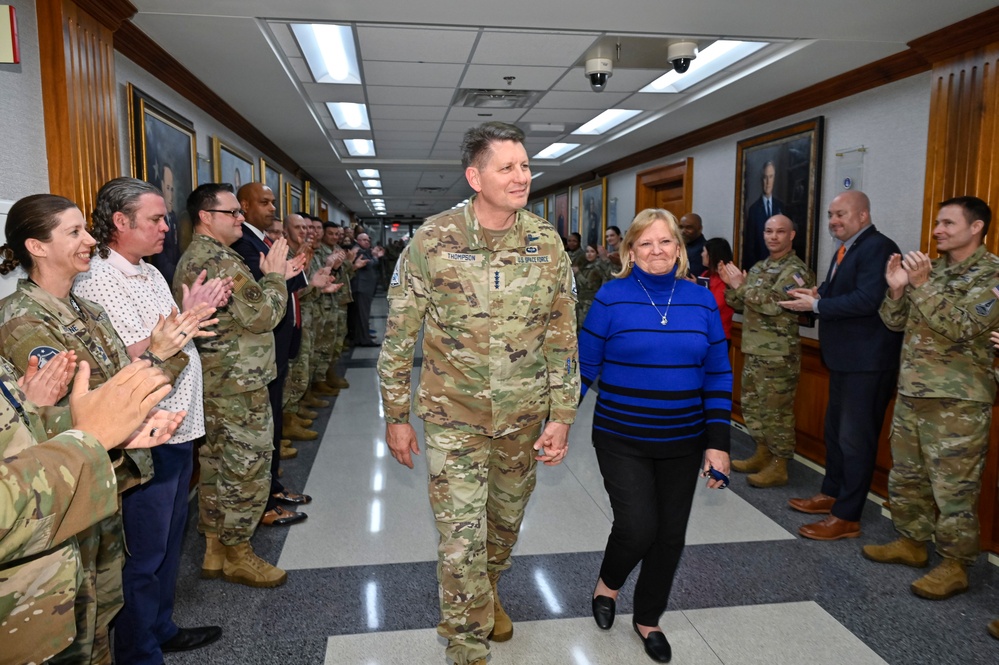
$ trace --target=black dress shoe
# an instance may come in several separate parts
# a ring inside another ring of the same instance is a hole
[[[643,642],[644,648],[647,655],[656,662],[667,663],[671,660],[672,653],[670,645],[664,633],[660,631],[654,631],[649,633],[648,637],[642,637],[637,624],[633,620],[633,626],[635,631]]]
[[[193,650],[206,646],[218,640],[222,634],[222,628],[218,626],[205,626],[190,628],[180,628],[175,636],[161,645],[161,651],[165,653]]]
[[[276,505],[273,509],[266,511],[262,516],[260,524],[264,526],[288,526],[307,519],[307,514],[283,509],[280,505]]]
[[[609,630],[614,623],[616,604],[615,600],[606,596],[599,595],[592,598],[592,611],[593,617],[598,627],[604,630]]]

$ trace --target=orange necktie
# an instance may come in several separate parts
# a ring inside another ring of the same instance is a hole
[[[836,266],[840,265],[845,255],[846,249],[845,245],[841,245],[837,252],[836,259]]]

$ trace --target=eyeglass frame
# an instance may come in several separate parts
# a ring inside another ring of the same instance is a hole
[[[233,219],[237,219],[240,215],[245,218],[246,211],[242,209],[205,209],[202,211],[230,215]]]

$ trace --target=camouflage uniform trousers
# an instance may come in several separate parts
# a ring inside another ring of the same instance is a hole
[[[224,397],[205,397],[205,418],[206,440],[199,450],[201,472],[199,490],[200,528],[206,533],[217,533],[222,544],[233,545],[250,540],[263,514],[270,488],[270,472],[273,447],[273,421],[266,387],[248,392]]]
[[[348,314],[347,305],[341,305],[336,308],[335,312],[337,316],[337,333],[334,342],[331,364],[336,364],[343,352],[346,343]]]
[[[49,662],[57,665],[90,663],[94,665],[110,665],[112,661],[109,636],[109,625],[123,605],[122,576],[122,565],[124,561],[123,531],[120,512],[101,521],[77,535],[80,551],[82,580],[74,604],[77,632],[75,641]]]
[[[322,316],[320,321],[316,328],[317,334],[314,344],[311,383],[325,381],[327,372],[332,362],[338,328],[337,329],[339,304],[324,302],[331,297],[325,294],[319,306]]]
[[[988,448],[992,404],[947,398],[920,398],[898,395],[893,418],[891,444],[893,467],[889,475],[889,493],[894,526],[903,535],[918,541],[935,540],[938,554],[972,564],[979,554],[979,519],[977,510],[983,469]]]
[[[484,658],[489,654],[488,636],[493,626],[493,601],[489,575],[496,575],[510,567],[510,554],[517,540],[525,509],[536,482],[536,463],[533,446],[541,432],[541,424],[495,438],[465,432],[425,422],[429,498],[439,534],[438,567],[439,592],[442,618],[437,632],[448,640],[446,655],[460,665]]]
[[[301,340],[297,356],[291,360],[283,391],[283,406],[285,411],[292,413],[297,413],[299,409],[299,403],[309,386],[310,375],[316,330],[314,323],[316,319],[315,314],[315,308],[312,302],[302,303],[301,312]]]
[[[795,430],[794,402],[800,371],[800,351],[787,356],[777,356],[745,355],[741,383],[741,408],[745,423],[756,442],[767,446],[771,453],[775,456],[789,459],[793,457],[796,443]]]

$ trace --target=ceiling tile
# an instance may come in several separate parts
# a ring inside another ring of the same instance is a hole
[[[367,85],[368,101],[372,104],[423,106],[446,106],[450,104],[454,94],[454,86],[448,87],[420,87],[411,85],[412,81],[408,85],[400,86],[376,85]]]
[[[666,72],[663,70],[632,69],[615,69],[608,81],[607,86],[604,92],[634,92],[644,87]],[[585,74],[585,68],[577,67],[572,69],[559,81],[554,86],[554,90],[559,91],[586,92],[592,92],[588,78]]]
[[[380,85],[395,86],[453,87],[457,85],[464,69],[464,65],[450,64],[435,64],[411,62],[400,62],[373,61],[364,63],[363,70],[364,81],[377,81]]]
[[[585,123],[597,115],[600,111],[588,110],[555,108],[545,109],[535,107],[524,114],[520,119],[520,123]]]
[[[423,106],[411,106],[407,105],[401,106],[378,104],[373,104],[368,107],[368,115],[372,120],[391,119],[435,120],[443,121],[449,110],[446,106],[437,107]]]
[[[462,78],[461,83],[461,88],[532,90],[549,90],[565,72],[563,67],[544,67],[520,65],[504,65],[470,65]],[[514,76],[514,80],[510,83],[504,77]]]
[[[455,30],[412,28],[402,28],[360,25],[357,29],[360,57],[367,62],[378,60],[404,62],[453,63],[463,64],[467,62],[477,35],[478,30]]]
[[[552,91],[543,96],[536,105],[536,108],[594,109],[604,110],[613,107],[629,96],[625,93],[615,93],[606,91],[601,93],[587,92],[564,92]]]
[[[424,131],[428,132],[437,130],[441,125],[440,120],[412,120],[384,119],[374,123],[376,130],[375,134],[377,137],[377,130],[390,130],[405,131],[409,130],[418,131]]]
[[[472,59],[474,64],[549,65],[563,68],[572,66],[585,51],[596,41],[600,33],[562,34],[550,32],[519,32],[488,30],[483,32]]]
[[[345,85],[325,83],[304,83],[303,86],[310,99],[319,102],[341,102],[366,103],[363,86],[357,85]]]
[[[467,120],[482,123],[492,121],[515,122],[524,114],[525,109],[521,108],[513,109],[493,109],[458,107],[451,107],[446,118],[452,120]]]

